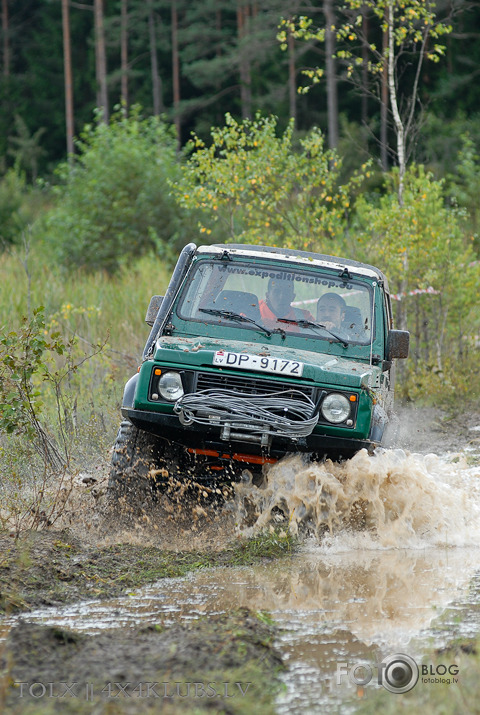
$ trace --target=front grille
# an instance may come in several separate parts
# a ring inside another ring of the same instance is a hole
[[[268,394],[292,390],[300,391],[312,399],[316,388],[296,383],[278,381],[254,376],[247,378],[216,372],[200,373],[199,372],[197,378],[196,391],[211,389],[228,389],[240,393],[249,395]]]

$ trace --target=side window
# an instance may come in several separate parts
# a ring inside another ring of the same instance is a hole
[[[393,329],[393,319],[390,294],[388,292],[384,292],[384,297],[386,317],[386,324],[387,330]]]

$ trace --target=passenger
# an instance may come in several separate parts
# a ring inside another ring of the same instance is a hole
[[[342,327],[342,323],[345,317],[346,307],[346,303],[342,297],[335,293],[325,293],[319,300],[317,304],[317,322],[323,325],[330,330],[338,330]]]
[[[312,315],[309,311],[297,308],[291,305],[292,302],[295,298],[294,286],[293,281],[282,279],[271,278],[268,283],[267,291],[265,296],[265,300],[259,300],[259,306],[261,315],[266,327],[274,325],[279,317],[291,320],[306,320],[313,321],[314,319]]]

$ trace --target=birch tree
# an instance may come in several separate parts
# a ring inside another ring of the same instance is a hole
[[[338,46],[336,57],[343,62],[347,77],[361,86],[361,77],[366,65],[369,74],[373,81],[373,92],[384,76],[388,93],[389,108],[396,138],[396,159],[398,167],[398,202],[403,205],[404,181],[410,139],[412,135],[419,106],[419,86],[425,61],[438,62],[446,50],[440,39],[453,29],[437,17],[435,4],[427,0],[346,0],[338,10],[339,17],[335,29]],[[279,40],[283,39],[282,32],[288,29],[299,39],[325,42],[327,30],[332,31],[331,27],[314,27],[312,20],[305,16],[299,16],[291,20],[282,20]],[[317,83],[323,75],[323,68],[317,68],[306,72],[310,84]],[[376,35],[371,29],[368,36],[364,30],[375,23],[385,40],[379,47],[373,39]],[[366,13],[372,22],[365,23]]]

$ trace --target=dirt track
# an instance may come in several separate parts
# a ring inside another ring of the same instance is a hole
[[[143,630],[118,630],[97,636],[72,634],[65,631],[21,622],[11,630],[7,641],[0,645],[3,673],[0,683],[0,710],[7,713],[31,714],[56,712],[89,713],[141,712],[159,708],[159,699],[139,684],[158,682],[170,684],[168,693],[175,692],[177,682],[193,689],[187,697],[164,698],[165,685],[160,686],[161,706],[163,712],[197,712],[214,708],[216,712],[235,713],[273,712],[271,703],[281,659],[272,646],[274,627],[252,613],[244,610],[210,620],[164,628],[162,622]],[[75,503],[65,521],[71,528],[28,533],[16,541],[11,534],[0,534],[0,610],[9,613],[16,613],[40,606],[53,606],[85,599],[113,597],[167,576],[180,576],[197,567],[239,563],[239,553],[231,543],[234,527],[231,512],[200,508],[183,515],[160,510],[157,515],[123,529],[118,522],[105,519],[101,498],[84,482],[80,482]],[[417,453],[456,451],[468,444],[478,447],[480,440],[480,414],[449,418],[433,409],[416,410],[400,409],[399,429],[392,446]],[[45,683],[77,683],[80,696],[50,697],[42,688]],[[236,690],[236,698],[223,697],[213,685],[206,695],[192,699],[196,681],[198,694],[206,690],[208,682],[230,682]],[[117,682],[134,684],[138,691],[127,695],[120,690],[101,692],[105,684]],[[250,677],[253,696],[242,695],[235,683],[246,683]],[[83,696],[93,693],[97,696],[96,707]],[[30,692],[31,683],[41,683]],[[14,682],[30,684],[12,687]]]

